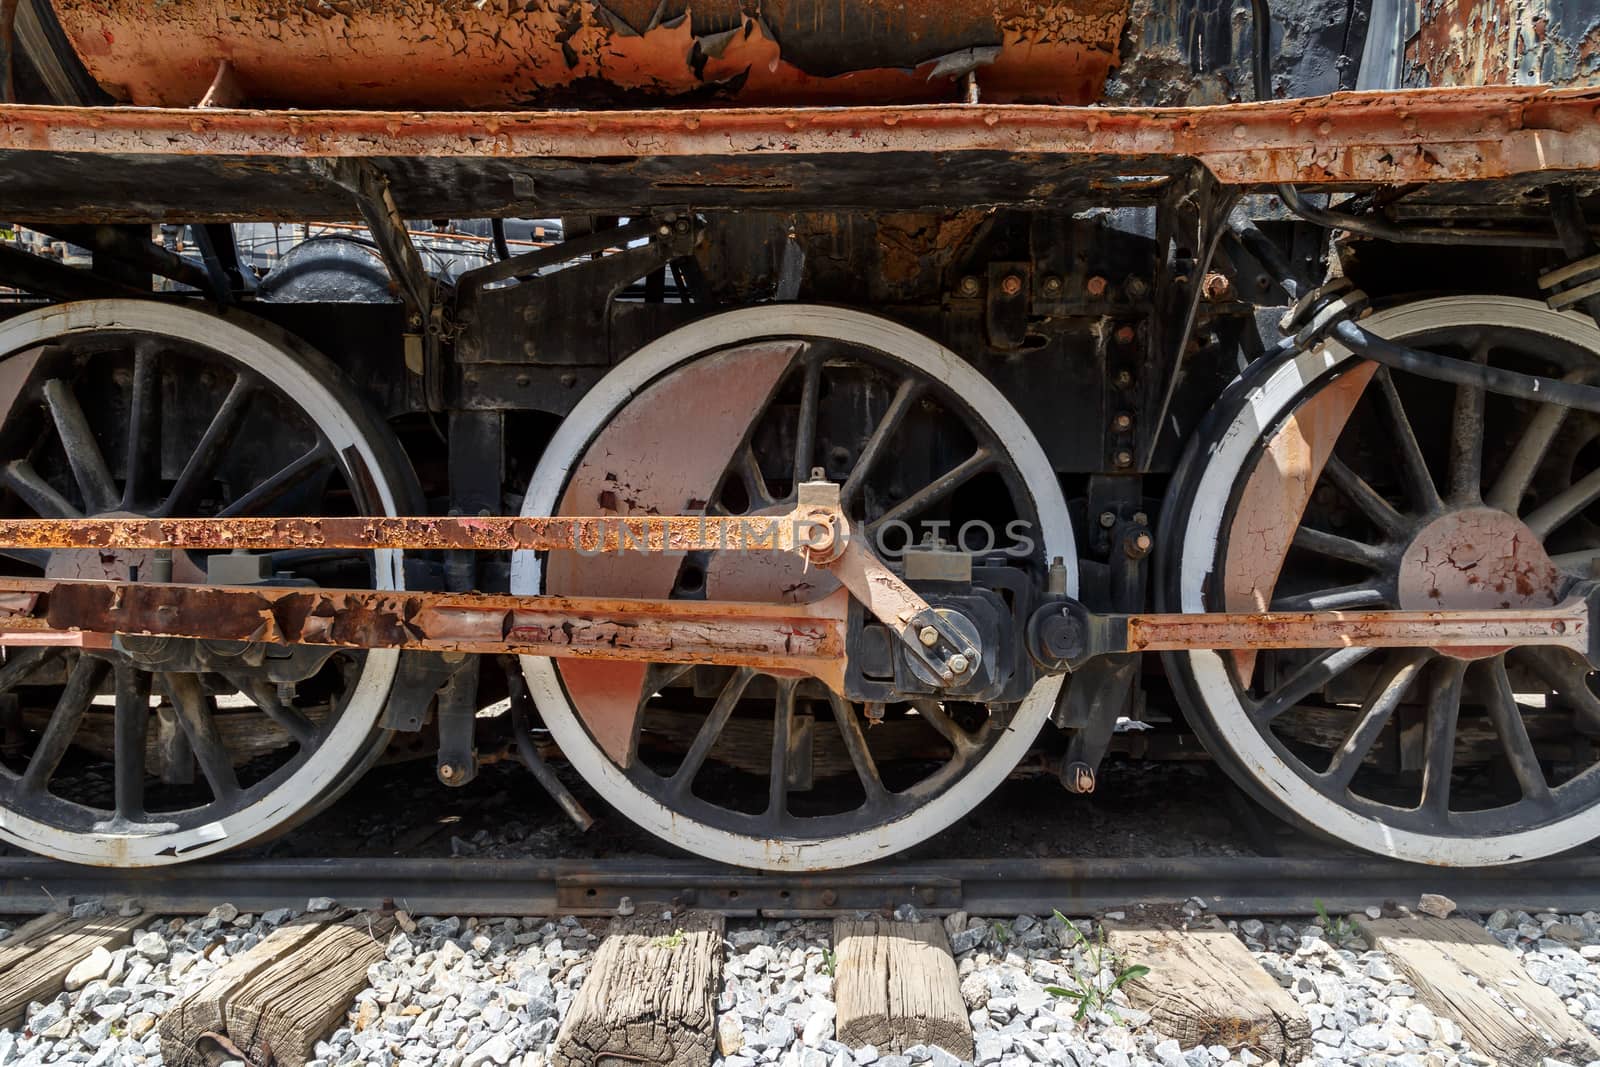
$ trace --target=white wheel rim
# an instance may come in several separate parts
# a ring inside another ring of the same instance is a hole
[[[594,436],[629,399],[665,373],[698,356],[763,337],[829,337],[870,348],[909,365],[951,388],[1003,443],[1035,502],[1047,558],[1062,557],[1068,569],[1069,594],[1077,594],[1077,558],[1070,520],[1053,469],[1031,432],[996,388],[952,351],[909,329],[863,312],[812,305],[777,305],[724,312],[675,331],[645,346],[606,376],[574,407],[543,454],[522,505],[523,516],[552,515],[570,472]],[[855,833],[820,839],[762,840],[708,826],[676,813],[637,788],[592,740],[566,697],[555,664],[550,658],[523,656],[523,672],[546,726],[577,771],[622,813],[653,834],[701,856],[743,866],[777,870],[809,870],[855,865],[900,851],[947,827],[991,792],[1023,756],[1053,708],[1062,680],[1056,676],[1039,682],[1023,699],[1006,731],[982,760],[947,790],[898,820]],[[514,555],[510,589],[517,595],[534,595],[542,589],[542,563],[535,553],[525,552]]]
[[[1305,781],[1254,726],[1238,698],[1222,655],[1199,649],[1183,654],[1219,741],[1230,749],[1245,774],[1292,812],[1329,835],[1377,854],[1445,866],[1496,865],[1552,855],[1583,843],[1600,833],[1592,809],[1534,829],[1487,837],[1447,837],[1400,830],[1336,803]],[[1185,524],[1180,563],[1180,608],[1187,613],[1205,612],[1205,594],[1232,491],[1257,439],[1274,425],[1307,386],[1354,354],[1334,341],[1285,362],[1249,398],[1210,455]],[[1497,295],[1423,300],[1375,314],[1361,325],[1382,337],[1400,338],[1447,326],[1494,325],[1542,334],[1600,353],[1600,328],[1576,314],[1558,313],[1535,301]]]
[[[145,835],[72,832],[0,809],[0,837],[24,848],[80,864],[126,867],[167,865],[207,856],[262,838],[314,802],[364,748],[384,707],[399,661],[395,650],[369,650],[360,677],[334,726],[300,767],[255,803],[216,821],[179,831]],[[341,461],[346,449],[354,448],[364,461],[385,514],[398,514],[395,495],[376,452],[335,396],[290,353],[294,341],[262,322],[243,326],[237,317],[225,318],[198,310],[142,300],[100,300],[60,305],[33,311],[0,323],[0,359],[54,338],[107,330],[142,332],[166,336],[207,348],[250,368],[292,397],[327,437]],[[403,561],[399,551],[377,551],[376,589],[402,589]]]

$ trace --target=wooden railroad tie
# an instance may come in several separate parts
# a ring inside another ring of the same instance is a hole
[[[1357,921],[1372,947],[1383,951],[1416,990],[1417,999],[1433,1013],[1457,1023],[1475,1050],[1505,1064],[1536,1064],[1548,1057],[1585,1062],[1600,1058],[1600,1044],[1582,1023],[1569,1016],[1561,997],[1546,987],[1535,983],[1514,954],[1473,921],[1459,917],[1443,919],[1422,915]]]
[[[1311,1024],[1298,1003],[1260,965],[1241,941],[1219,921],[1213,920],[1184,928],[1158,923],[1144,925],[1105,923],[1106,943],[1120,961],[1150,967],[1147,977],[1132,980],[1123,987],[1133,1005],[1149,1013],[1156,1027],[1186,1048],[1221,1044],[1234,1051],[1247,1048],[1258,1055],[1282,1063],[1298,1063],[1310,1050]]]
[[[558,1034],[552,1060],[555,1067],[580,1067],[621,1062],[707,1067],[714,1053],[715,1008],[722,981],[724,917],[710,912],[649,913],[642,904],[634,917],[615,919]]]
[[[388,939],[396,926],[393,916],[343,911],[313,915],[277,928],[255,947],[226,963],[205,984],[170,1006],[159,1027],[163,1060],[171,1067],[204,1067],[219,1059],[241,1059],[251,1063],[271,1063],[280,1067],[300,1067],[313,1057],[314,1046],[337,1027],[357,993],[367,986],[367,969],[385,956]]]
[[[962,1060],[974,1058],[974,1038],[959,984],[957,969],[944,928],[939,921],[900,922],[870,919],[836,919],[833,930],[836,1031],[839,1041],[854,1047],[869,1045],[897,1053],[916,1045],[938,1045]]]
[[[51,1000],[63,990],[68,975],[74,966],[98,951],[110,952],[129,943],[134,930],[154,917],[103,915],[74,919],[67,913],[52,913],[37,917],[17,928],[0,946],[0,1027],[13,1030],[21,1028],[29,1002]]]

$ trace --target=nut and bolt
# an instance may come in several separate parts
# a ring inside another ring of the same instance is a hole
[[[1063,289],[1063,281],[1059,276],[1053,275],[1047,275],[1042,282],[1042,292],[1048,296],[1059,296]]]
[[[1134,327],[1130,325],[1123,325],[1116,329],[1113,336],[1115,341],[1118,345],[1126,347],[1132,345],[1136,341],[1137,333]]]
[[[973,297],[977,296],[980,290],[980,284],[979,279],[975,276],[969,275],[961,278],[958,284],[958,293],[964,297]]]
[[[438,776],[442,781],[448,782],[456,779],[459,775],[459,769],[453,764],[446,763],[439,765],[437,770]]]
[[[686,218],[679,218],[673,225],[675,232],[681,235],[689,234],[691,228],[691,222]]]
[[[1133,457],[1131,451],[1123,449],[1117,451],[1114,455],[1114,464],[1119,468],[1123,468],[1131,466],[1133,462]]]
[[[658,235],[664,237],[670,236],[672,232],[672,225],[663,222],[658,228]]]
[[[1133,422],[1132,415],[1126,412],[1118,412],[1113,419],[1113,425],[1115,429],[1120,432],[1126,432],[1132,428]]]
[[[1125,281],[1125,292],[1132,301],[1139,301],[1146,297],[1149,291],[1148,283],[1142,277],[1132,276]]]
[[[1149,554],[1153,546],[1153,539],[1150,533],[1141,531],[1129,539],[1125,547],[1126,555],[1131,559],[1139,559]]]
[[[1099,522],[1102,527],[1108,529],[1115,525],[1116,521],[1116,517],[1114,513],[1110,511],[1100,513]]]
[[[918,639],[924,646],[931,647],[937,643],[939,634],[933,626],[923,626],[918,633]]]
[[[1008,296],[1015,296],[1021,292],[1023,283],[1021,277],[1015,274],[1009,274],[1002,279],[1001,288],[1004,294]]]
[[[1131,372],[1127,370],[1121,370],[1116,373],[1113,380],[1114,384],[1117,388],[1124,389],[1129,388],[1133,382],[1133,378]]]
[[[965,655],[958,653],[953,655],[948,659],[947,664],[952,671],[958,674],[965,673],[969,668],[969,661]]]
[[[1092,299],[1102,299],[1106,294],[1108,287],[1107,279],[1102,276],[1096,275],[1088,278],[1085,283],[1085,294]]]

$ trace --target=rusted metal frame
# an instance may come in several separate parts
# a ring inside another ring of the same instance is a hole
[[[133,549],[276,551],[314,549],[536,551],[576,550],[583,553],[734,551],[801,551],[832,539],[832,512],[806,507],[779,516],[658,516],[310,517],[199,519],[0,519],[0,545],[10,548],[63,550],[105,548]]]
[[[1112,108],[1029,105],[969,105],[512,112],[325,112],[0,106],[0,150],[172,156],[554,158],[582,160],[652,157],[760,157],[815,154],[998,152],[1144,160],[1196,158],[1224,185],[1395,183],[1496,179],[1527,173],[1600,171],[1600,91],[1509,86],[1345,93],[1322,97],[1185,108]]]
[[[1358,647],[1392,648],[1448,646],[1452,650],[1500,651],[1510,647],[1533,645],[1567,648],[1587,657],[1590,653],[1589,600],[1575,596],[1552,608],[1436,611],[1360,611],[1158,614],[1099,617],[1096,623],[1109,629],[1107,644],[1118,650],[1159,652],[1198,649],[1262,650]]]
[[[29,228],[117,261],[122,261],[165,278],[191,286],[222,302],[228,302],[229,294],[205,269],[150,241],[148,228],[143,228],[142,239],[127,228],[108,225],[70,225],[29,223]]]
[[[70,643],[103,648],[117,635],[444,652],[502,653],[676,663],[707,663],[800,671],[841,684],[848,609],[843,591],[818,601],[796,605],[707,601],[505,596],[284,587],[243,587],[34,579],[0,579],[0,644]]]

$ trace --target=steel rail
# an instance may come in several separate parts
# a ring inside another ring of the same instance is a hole
[[[1353,911],[1390,901],[1413,903],[1421,892],[1444,893],[1465,910],[1485,912],[1498,908],[1575,912],[1594,908],[1600,900],[1600,856],[1578,855],[1504,867],[1464,869],[1421,866],[1324,850],[1304,857],[979,858],[937,861],[886,861],[842,871],[814,873],[759,872],[700,861],[637,857],[597,860],[396,858],[240,859],[131,870],[82,867],[36,857],[0,857],[0,910],[10,915],[43,912],[71,901],[136,899],[148,913],[199,914],[226,900],[249,912],[281,907],[304,908],[308,897],[326,896],[352,907],[399,906],[414,914],[541,915],[615,914],[625,898],[710,909],[734,916],[805,917],[891,910],[907,903],[930,915],[960,910],[976,915],[1048,914],[1053,908],[1074,915],[1200,898],[1211,913],[1223,915],[1287,915]]]

